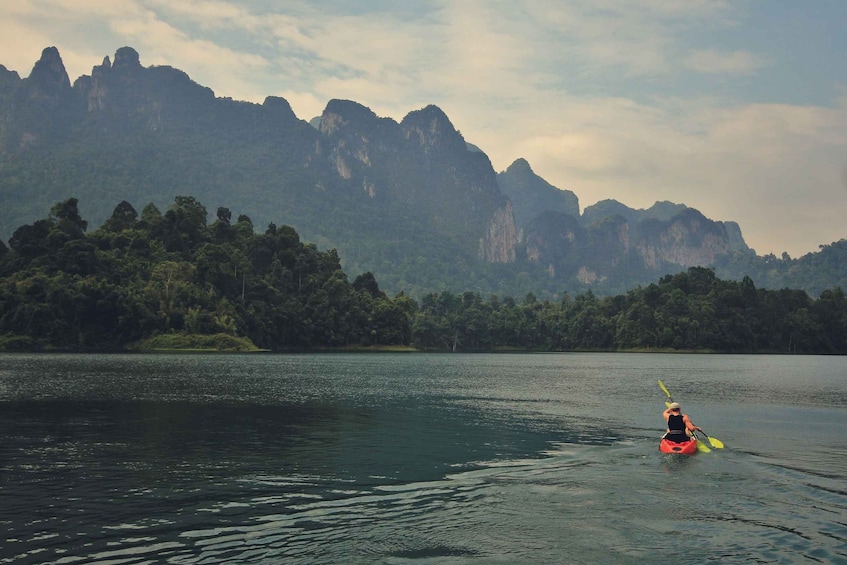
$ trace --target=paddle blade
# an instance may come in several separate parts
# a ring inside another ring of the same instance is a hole
[[[706,453],[711,452],[711,449],[702,442],[699,440],[697,440],[697,447],[698,451]]]
[[[711,446],[715,448],[722,449],[724,448],[724,444],[719,439],[711,437],[706,434],[704,434],[708,440]]]
[[[658,381],[659,386],[668,397],[669,398],[671,398],[671,394],[670,393],[660,378]]]

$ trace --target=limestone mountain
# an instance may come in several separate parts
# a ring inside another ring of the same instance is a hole
[[[515,208],[516,225],[520,228],[527,260],[540,264],[551,278],[570,276],[583,284],[594,287],[617,286],[619,281],[639,282],[651,280],[657,272],[669,272],[694,266],[712,266],[719,257],[735,252],[751,252],[744,242],[736,223],[711,221],[697,211],[682,204],[658,201],[648,209],[633,209],[610,198],[587,207],[580,215],[578,199],[574,193],[556,188],[534,173],[525,159],[518,159],[505,171],[499,173],[498,180],[503,191],[511,198]]]
[[[505,171],[496,174],[485,151],[467,142],[442,110],[432,105],[412,111],[399,122],[379,116],[361,103],[331,99],[320,117],[309,122],[298,118],[283,98],[267,97],[261,105],[220,97],[171,66],[143,66],[136,50],[124,46],[71,84],[57,48],[49,46],[26,79],[0,65],[0,237],[8,241],[16,229],[44,217],[55,203],[74,197],[92,230],[111,217],[116,205],[124,200],[139,210],[150,204],[166,208],[180,195],[191,195],[212,211],[222,206],[249,220],[258,232],[271,223],[292,225],[304,239],[324,249],[336,248],[348,274],[372,272],[384,290],[418,295],[445,290],[550,297],[591,288],[600,293],[618,292],[694,265],[730,264],[728,257],[744,254],[743,265],[756,255],[746,247],[737,224],[712,221],[681,204],[659,203],[647,210],[634,210],[613,201],[600,202],[580,213],[576,194],[557,188],[535,174],[526,160],[518,159]]]
[[[285,100],[268,96],[262,105],[215,97],[213,91],[192,81],[184,72],[167,66],[144,67],[136,50],[125,46],[71,85],[57,49],[46,48],[27,79],[3,68],[0,73],[0,201],[6,212],[0,220],[0,234],[7,239],[18,226],[38,219],[56,202],[75,196],[91,226],[99,226],[122,199],[140,208],[151,202],[166,207],[176,195],[191,195],[212,209],[221,205],[248,216],[259,231],[271,222],[290,224],[307,240],[325,248],[336,247],[351,272],[370,270],[381,275],[382,285],[416,291],[470,285],[484,290],[497,283],[488,280],[485,265],[515,261],[516,237],[510,201],[499,191],[493,168],[485,153],[471,150],[443,112],[434,105],[411,113],[400,123],[378,116],[357,102],[330,100],[317,128],[296,117]]]
[[[535,217],[544,212],[558,212],[576,217],[580,216],[579,198],[570,190],[558,189],[536,174],[525,159],[519,158],[510,165],[505,171],[498,173],[497,179],[502,192],[511,200],[514,207],[515,221],[517,228],[524,231]]]
[[[395,216],[413,215],[407,221],[418,222],[424,217],[436,233],[451,233],[462,253],[486,262],[507,263],[514,261],[516,238],[510,202],[500,192],[491,163],[484,153],[469,151],[463,138],[440,109],[433,106],[409,113],[399,124],[390,119],[377,117],[371,110],[355,102],[332,100],[320,118],[320,129],[329,159],[343,184],[363,195],[374,210],[384,210]]]

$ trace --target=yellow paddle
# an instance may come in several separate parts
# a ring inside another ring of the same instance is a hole
[[[711,450],[704,442],[700,441],[699,437],[697,437],[696,433],[692,433],[694,436],[697,443],[697,447],[698,451],[706,453],[711,452]]]
[[[670,400],[672,403],[672,399],[671,394],[660,378],[658,381],[659,387],[663,390]],[[670,402],[666,402],[666,404],[670,404]]]
[[[724,446],[723,442],[716,438],[710,436],[704,432],[705,431],[700,430],[700,434],[701,432],[708,440],[712,447],[720,449],[724,448]]]
[[[716,438],[711,437],[707,434],[701,430],[701,432],[707,439],[712,447],[720,449],[724,448],[723,442]],[[659,386],[668,397],[669,401],[665,402],[666,406],[670,408],[670,405],[673,401],[672,397],[669,391],[660,378],[658,381]],[[705,445],[698,441],[698,450],[702,444],[705,448]]]

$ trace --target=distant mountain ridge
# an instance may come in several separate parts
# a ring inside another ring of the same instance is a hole
[[[57,48],[49,46],[26,79],[0,65],[0,202],[5,212],[0,219],[0,236],[8,239],[18,227],[43,217],[53,204],[75,196],[92,229],[102,224],[122,199],[140,208],[148,203],[167,207],[177,195],[192,195],[211,209],[224,206],[249,217],[256,228],[282,220],[321,248],[337,248],[348,273],[372,272],[385,290],[416,295],[444,290],[552,297],[589,288],[608,295],[696,265],[745,270],[760,260],[745,244],[737,223],[714,221],[681,204],[658,202],[648,210],[634,210],[611,199],[580,210],[577,195],[558,189],[534,173],[526,160],[518,159],[504,171],[496,173],[483,150],[468,143],[442,110],[433,105],[411,112],[399,123],[351,100],[330,100],[320,117],[309,122],[297,118],[286,100],[269,96],[261,105],[219,97],[178,69],[167,66],[144,67],[136,50],[124,46],[71,84]]]

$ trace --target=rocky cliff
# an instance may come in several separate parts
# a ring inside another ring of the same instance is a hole
[[[441,109],[433,105],[409,112],[400,122],[381,117],[362,104],[347,100],[330,100],[320,118],[308,123],[296,117],[286,100],[270,96],[261,105],[216,97],[212,90],[194,82],[185,72],[168,66],[145,67],[135,49],[123,47],[71,84],[56,48],[47,47],[27,78],[0,66],[0,204],[6,213],[0,219],[0,234],[6,239],[19,226],[42,218],[52,204],[75,196],[90,226],[100,226],[121,200],[141,208],[150,202],[166,208],[177,195],[192,195],[212,210],[222,205],[250,218],[257,230],[270,223],[292,225],[304,239],[325,248],[336,247],[350,273],[372,271],[385,289],[417,293],[442,290],[552,294],[565,290],[624,288],[688,266],[707,265],[730,252],[747,249],[737,224],[715,222],[680,204],[658,203],[647,210],[634,210],[611,199],[588,207],[581,215],[577,194],[555,187],[534,173],[527,160],[519,159],[498,175],[484,151],[468,143]]]
[[[455,233],[460,246],[485,262],[510,262],[515,260],[516,237],[511,204],[500,192],[492,166],[484,153],[469,150],[464,139],[441,110],[434,105],[409,113],[399,124],[388,118],[379,118],[369,109],[353,101],[332,100],[328,104],[319,121],[319,128],[330,164],[345,183],[366,195],[377,209],[401,208],[426,217],[439,233]]]
[[[533,219],[540,214],[547,211],[557,212],[577,217],[581,216],[578,197],[573,192],[555,187],[536,174],[525,159],[519,158],[512,163],[506,170],[498,173],[497,180],[503,194],[511,200],[515,208],[515,222],[519,230],[525,230]]]
[[[694,266],[708,266],[734,251],[751,252],[744,242],[738,224],[712,221],[697,211],[680,204],[659,201],[647,210],[632,209],[614,200],[604,200],[587,208],[581,216],[558,211],[546,211],[533,218],[527,226],[524,239],[527,259],[541,265],[548,274],[571,277],[583,284],[593,286],[622,279],[647,280],[659,273],[668,273]],[[556,190],[552,187],[544,190]]]

